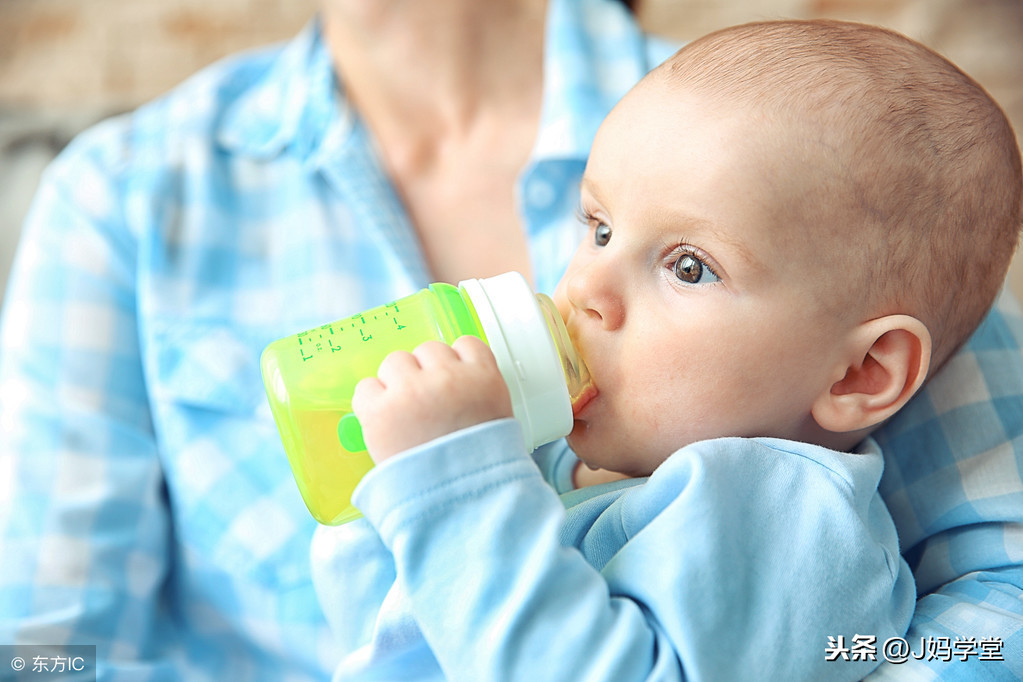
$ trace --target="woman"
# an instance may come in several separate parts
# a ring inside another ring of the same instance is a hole
[[[5,490],[0,507],[0,641],[96,644],[100,667],[115,677],[190,679],[324,679],[335,664],[330,638],[309,579],[308,546],[314,523],[302,506],[266,405],[258,369],[259,351],[271,340],[407,294],[427,283],[520,269],[542,290],[551,291],[577,243],[576,188],[593,134],[611,105],[671,49],[644,36],[624,6],[609,0],[434,0],[323,0],[320,17],[289,45],[232,58],[205,70],[160,100],[85,133],[49,168],[30,213],[8,291],[0,349],[0,411]],[[887,426],[888,475],[882,488],[924,592],[914,636],[994,636],[1018,630],[1020,540],[1004,531],[1023,509],[1020,478],[982,476],[988,460],[1007,474],[1021,461],[1007,442],[1023,433],[1023,416],[1003,407],[1006,394],[1023,395],[1018,323],[997,315],[968,352],[956,358],[901,422]],[[993,401],[964,405],[947,386],[978,386],[1004,371],[987,368],[983,349],[993,345],[1015,373]],[[995,601],[1006,612],[984,632],[970,628],[971,617]],[[981,426],[985,417],[1006,422],[986,441],[992,429],[961,430],[954,419]],[[351,589],[360,589],[360,567],[352,567]]]

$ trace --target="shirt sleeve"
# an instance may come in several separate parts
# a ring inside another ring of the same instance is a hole
[[[394,630],[387,625],[378,625],[383,604],[394,590],[395,571],[391,554],[364,518],[337,526],[321,526],[316,530],[311,547],[311,562],[318,600],[329,623],[344,669],[360,664],[356,659],[363,658],[367,664],[379,667],[402,657],[395,653],[397,638],[391,638],[391,646],[372,651],[374,639],[379,633]],[[410,642],[418,638],[416,625],[411,621],[407,625],[412,636],[404,638]]]
[[[523,448],[517,423],[505,420],[475,427],[395,457],[371,471],[356,491],[356,502],[391,553],[407,606],[447,680],[531,680],[860,679],[877,664],[872,661],[826,661],[827,637],[869,632],[883,638],[905,632],[915,595],[908,567],[899,559],[894,527],[873,487],[880,475],[880,456],[825,463],[754,441],[714,442],[678,452],[643,485],[631,488],[595,517],[577,546],[563,540],[567,510]]]
[[[99,670],[118,671],[120,661],[129,661],[136,678],[159,664],[161,643],[173,639],[166,620],[161,620],[158,597],[168,571],[168,513],[139,352],[134,293],[134,242],[119,215],[115,185],[101,168],[118,167],[115,159],[99,158],[101,147],[79,140],[47,172],[26,221],[3,312],[0,363],[0,521],[0,643],[96,644]]]
[[[880,490],[896,522],[903,551],[916,576],[920,597],[907,641],[908,653],[883,663],[875,675],[877,679],[955,680],[964,679],[1023,679],[1023,469],[1023,322],[1016,301],[1006,292],[968,342],[900,413],[874,435],[884,448],[886,463]]]

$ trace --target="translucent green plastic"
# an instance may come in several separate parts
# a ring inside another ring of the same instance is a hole
[[[461,289],[441,282],[398,301],[273,342],[262,353],[261,369],[271,408],[300,492],[311,514],[322,524],[336,525],[362,516],[351,503],[351,495],[359,481],[374,465],[363,446],[357,420],[350,416],[354,387],[362,378],[375,375],[384,357],[394,350],[413,350],[424,341],[437,340],[450,343],[462,335],[473,335],[487,341],[473,307]]]

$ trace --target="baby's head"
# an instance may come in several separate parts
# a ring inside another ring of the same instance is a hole
[[[725,436],[775,436],[849,449],[900,407],[977,326],[1000,287],[1019,234],[1023,204],[1019,152],[1005,115],[979,86],[944,59],[916,43],[883,29],[839,22],[776,22],[725,29],[691,44],[645,78],[612,111],[598,133],[582,184],[581,208],[591,228],[555,296],[593,376],[599,395],[579,410],[570,442],[585,463],[635,475],[648,473],[675,449],[697,440]]]

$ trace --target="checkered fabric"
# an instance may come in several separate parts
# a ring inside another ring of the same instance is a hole
[[[1023,353],[1023,319],[1016,301],[1006,292],[970,340],[908,405],[875,435],[885,454],[885,469],[880,489],[899,530],[901,550],[914,571],[919,598],[914,619],[906,639],[913,649],[905,663],[884,662],[872,679],[923,680],[1023,680]]]
[[[0,392],[0,642],[97,644],[101,679],[244,680],[325,679],[336,655],[310,580],[308,555],[314,523],[303,506],[268,409],[258,367],[260,350],[272,340],[410,293],[431,282],[411,224],[379,162],[367,130],[347,102],[315,21],[292,43],[235,57],[205,70],[162,99],[85,133],[48,169],[27,220],[3,310]],[[531,245],[537,287],[550,292],[580,237],[576,191],[592,136],[610,107],[655,63],[669,54],[666,44],[647,41],[620,4],[606,0],[556,0],[549,5],[543,118],[532,160],[521,176],[517,196]]]

